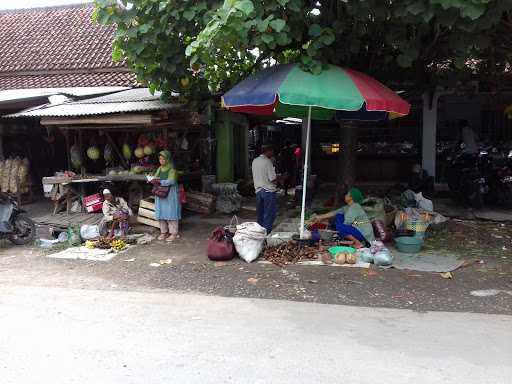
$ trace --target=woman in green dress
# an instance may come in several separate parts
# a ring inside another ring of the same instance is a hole
[[[168,196],[164,198],[155,196],[155,218],[159,221],[161,234],[158,239],[171,242],[179,238],[179,221],[181,218],[181,204],[179,198],[179,190],[177,176],[177,172],[175,168],[169,151],[165,150],[159,153],[159,159],[160,165],[155,174],[155,179],[151,182],[165,186],[170,188]]]
[[[363,195],[360,190],[356,188],[352,188],[345,196],[345,200],[346,206],[334,211],[321,215],[313,216],[311,221],[316,222],[320,222],[334,218],[337,232],[339,236],[353,242],[354,247],[359,248],[366,246],[372,243],[375,239],[372,225],[366,213],[361,206],[364,199]]]

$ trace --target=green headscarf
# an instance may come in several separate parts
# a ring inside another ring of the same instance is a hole
[[[161,179],[172,180],[176,180],[176,178],[177,174],[173,164],[171,155],[170,151],[166,150],[164,150],[159,153],[159,156],[161,156],[166,160],[166,164],[165,165],[161,165],[157,170],[155,175],[161,178]]]
[[[360,204],[363,202],[364,198],[364,197],[361,191],[357,188],[354,188],[350,189],[349,193],[355,203]]]

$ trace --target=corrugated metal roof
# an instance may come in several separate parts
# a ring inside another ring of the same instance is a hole
[[[58,95],[66,95],[78,97],[99,95],[131,89],[128,87],[116,87],[83,87],[61,88],[42,88],[22,89],[0,90],[0,104],[5,103],[16,102]]]
[[[77,101],[70,101],[55,105],[49,104],[25,110],[18,113],[2,116],[8,118],[31,117],[35,118],[46,117],[66,117],[83,116],[100,115],[117,113],[138,112],[177,109],[182,105],[177,104],[167,103],[159,99],[159,95],[151,95],[147,88],[133,89],[99,97]]]
[[[147,101],[151,101],[160,100],[161,92],[155,92],[155,94],[151,94],[148,88],[135,88],[124,91],[113,93],[106,95],[88,99],[76,102],[82,104],[109,103],[124,102]]]

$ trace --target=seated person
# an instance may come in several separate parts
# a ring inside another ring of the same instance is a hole
[[[321,215],[313,216],[310,221],[315,222],[319,222],[335,218],[335,226],[339,236],[352,242],[354,248],[361,248],[368,245],[375,240],[372,224],[371,224],[366,213],[360,205],[364,200],[363,195],[360,190],[356,188],[352,188],[345,196],[345,201],[347,205],[340,209]]]
[[[106,189],[102,191],[104,199],[102,210],[104,217],[101,221],[99,227],[100,236],[105,236],[110,233],[109,237],[113,237],[115,232],[116,226],[121,231],[121,236],[125,236],[127,233],[129,228],[128,223],[129,216],[132,216],[132,211],[125,200],[120,197],[114,197],[110,190]]]
[[[434,193],[434,178],[428,175],[427,171],[421,168],[421,165],[415,164],[413,167],[411,176],[408,185],[408,189],[412,190],[416,193],[423,192],[424,195],[430,196]]]

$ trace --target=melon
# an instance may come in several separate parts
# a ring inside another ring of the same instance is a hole
[[[154,149],[152,145],[146,145],[143,150],[144,154],[147,156],[149,156],[153,154],[154,153]]]
[[[145,148],[139,147],[135,149],[134,153],[136,157],[140,159],[144,157],[145,155],[144,149]]]
[[[122,150],[123,156],[124,156],[126,160],[130,160],[132,156],[132,151],[129,145],[125,143],[124,145],[123,143]]]
[[[92,146],[87,149],[87,155],[89,159],[96,161],[100,158],[100,152],[99,148],[95,146]]]
[[[79,148],[75,145],[73,145],[70,149],[70,156],[72,165],[74,168],[75,169],[80,169],[80,168],[82,164],[82,160]]]

